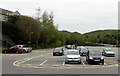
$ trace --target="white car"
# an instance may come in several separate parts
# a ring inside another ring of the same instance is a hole
[[[111,48],[104,48],[102,52],[102,55],[107,56],[113,56],[114,58],[115,54],[112,50]]]
[[[82,46],[79,48],[80,54],[82,56],[86,56],[86,55],[88,51],[88,49],[86,47]]]
[[[32,47],[30,47],[26,45],[15,45],[18,47],[24,48],[23,49],[25,53],[32,52]]]
[[[72,50],[67,50],[65,61],[66,64],[70,62],[74,62],[81,63],[81,57],[79,53],[79,50],[74,50],[70,49]]]

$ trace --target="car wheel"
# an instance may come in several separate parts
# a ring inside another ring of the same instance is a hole
[[[89,60],[88,59],[88,64],[91,64]]]
[[[81,64],[81,61],[77,62],[80,64]]]
[[[65,64],[67,64],[69,63],[65,61]]]
[[[102,65],[104,65],[104,61],[103,60]]]
[[[5,54],[8,52],[4,51]]]

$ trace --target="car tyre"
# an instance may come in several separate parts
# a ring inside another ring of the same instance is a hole
[[[104,65],[104,61],[103,60],[102,65]]]
[[[4,51],[5,54],[8,52]]]
[[[69,63],[65,61],[65,64],[67,64]]]

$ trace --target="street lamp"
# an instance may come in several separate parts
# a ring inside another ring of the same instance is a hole
[[[30,32],[29,35],[29,43],[28,41],[30,47],[31,45],[31,35],[35,32]]]

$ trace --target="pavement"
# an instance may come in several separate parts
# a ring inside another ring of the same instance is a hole
[[[2,54],[1,53],[0,58],[2,58],[2,74],[118,74],[118,61],[117,63],[118,57],[118,48],[114,47],[109,47],[112,48],[115,53],[115,57],[105,57],[105,63],[104,65],[100,65],[96,64],[91,65],[86,62],[86,59],[83,55],[82,58],[82,63],[80,64],[74,64],[76,63],[69,64],[65,64],[65,55],[61,56],[53,56],[52,54],[52,50],[54,49],[46,49],[34,50],[30,53],[20,54]],[[106,48],[104,47],[96,47],[86,46],[87,48],[92,49],[99,51],[102,51],[103,48]],[[67,50],[66,48],[65,51]]]

